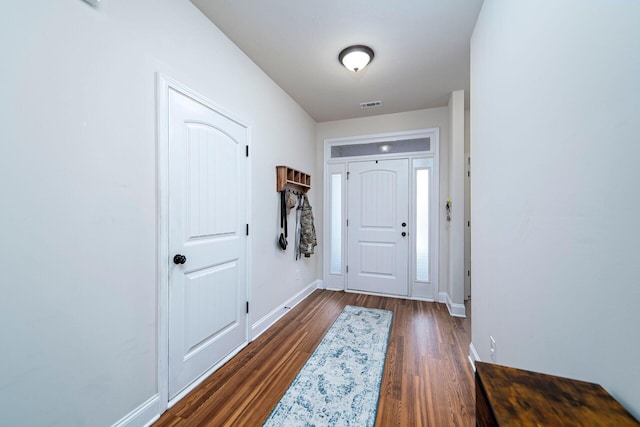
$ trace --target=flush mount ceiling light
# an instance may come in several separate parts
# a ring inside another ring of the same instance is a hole
[[[361,70],[371,62],[374,56],[374,52],[370,47],[362,45],[355,45],[346,48],[339,53],[339,61],[344,66],[351,71],[356,72]]]

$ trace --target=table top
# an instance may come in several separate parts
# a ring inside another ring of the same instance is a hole
[[[596,384],[481,362],[476,362],[476,375],[484,392],[494,416],[500,426],[639,426],[639,422],[601,386]]]

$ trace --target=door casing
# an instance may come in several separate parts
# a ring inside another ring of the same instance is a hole
[[[351,161],[409,158],[411,165],[415,159],[428,157],[433,159],[433,176],[438,180],[434,183],[433,190],[434,212],[431,218],[433,225],[431,229],[432,248],[431,277],[431,292],[424,293],[419,286],[414,287],[415,281],[413,244],[411,246],[409,267],[409,292],[407,298],[416,300],[439,301],[439,280],[440,216],[439,209],[440,201],[439,128],[431,128],[405,131],[324,139],[324,177],[323,212],[325,220],[331,217],[330,205],[331,175],[336,172],[346,174],[347,164]],[[356,144],[383,143],[429,137],[431,144],[429,151],[392,154],[383,154],[336,158],[331,158],[331,148],[335,146]],[[342,257],[341,261],[342,269],[340,273],[332,273],[330,267],[330,226],[325,226],[323,230],[323,282],[326,289],[348,291],[347,284],[345,267],[347,263],[346,254],[348,250],[345,245],[347,234],[345,224],[347,211],[346,207],[348,203],[346,195],[347,187],[343,178],[342,195],[342,216],[343,220],[342,235]],[[409,195],[413,193],[410,182]],[[414,170],[410,165],[410,174]],[[411,211],[415,206],[411,205]]]

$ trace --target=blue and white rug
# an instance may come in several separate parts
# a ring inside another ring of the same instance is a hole
[[[351,306],[346,306],[291,384],[286,392],[263,425],[271,427],[310,426],[374,426],[375,422],[381,382],[392,318],[392,311]]]

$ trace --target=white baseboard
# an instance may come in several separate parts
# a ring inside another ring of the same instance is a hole
[[[251,336],[250,341],[254,340],[268,329],[288,312],[292,308],[294,307],[310,295],[314,291],[322,286],[322,280],[316,280],[308,285],[297,294],[292,297],[253,324],[250,331]]]
[[[155,422],[160,416],[160,398],[159,394],[156,394],[124,417],[112,425],[112,427],[144,427],[149,426]]]
[[[474,371],[476,370],[475,363],[481,361],[479,356],[473,343],[470,343],[469,348],[469,355],[468,357]]]
[[[439,292],[439,303],[445,303],[451,316],[454,317],[459,317],[466,318],[466,312],[464,304],[458,304],[452,302],[450,296],[445,292]]]
[[[408,299],[412,300],[428,302],[438,302],[433,298],[425,297],[413,296],[408,298]]]

